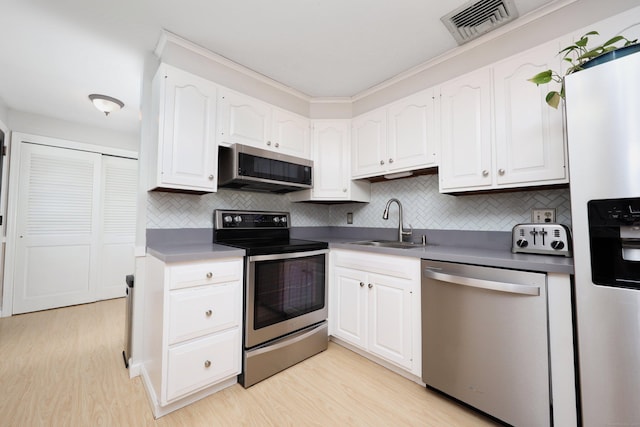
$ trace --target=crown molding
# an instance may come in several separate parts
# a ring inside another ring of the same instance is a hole
[[[193,52],[205,58],[265,84],[294,96],[304,101],[309,102],[314,98],[302,92],[285,85],[262,74],[248,68],[229,59],[166,30],[162,30],[162,32],[154,53],[162,61],[162,55],[168,44],[172,44]]]

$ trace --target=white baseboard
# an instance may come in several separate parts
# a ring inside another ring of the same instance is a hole
[[[410,372],[370,353],[355,346],[339,338],[333,336],[329,336],[331,341],[368,359],[392,371],[397,374],[422,386],[426,386],[426,385],[421,378]]]
[[[208,396],[233,385],[237,383],[237,376],[235,376],[209,387],[189,395],[185,397],[163,406],[160,405],[156,397],[148,375],[143,364],[140,369],[143,384],[151,406],[151,409],[155,419],[156,419],[189,405]]]

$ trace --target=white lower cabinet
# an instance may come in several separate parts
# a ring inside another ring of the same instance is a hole
[[[165,263],[148,255],[147,262],[144,298],[145,302],[144,361],[141,374],[153,405],[154,416],[159,417],[237,382],[237,375],[241,372],[243,261],[239,257],[200,262]]]
[[[419,377],[421,372],[420,321],[420,259],[414,258],[382,255],[356,251],[331,250],[332,270],[330,286],[330,334],[335,337],[399,367]]]

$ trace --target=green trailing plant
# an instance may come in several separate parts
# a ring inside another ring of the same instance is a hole
[[[563,61],[570,63],[564,74],[553,70],[547,70],[537,74],[528,80],[538,85],[549,83],[553,81],[560,84],[559,90],[553,90],[548,92],[545,99],[548,105],[557,109],[560,102],[565,96],[564,77],[583,69],[583,65],[588,61],[594,58],[610,51],[637,43],[638,39],[630,40],[620,35],[613,37],[602,44],[594,47],[589,47],[589,37],[599,35],[597,31],[590,31],[582,36],[576,43],[566,47],[558,52],[559,55],[563,55]]]

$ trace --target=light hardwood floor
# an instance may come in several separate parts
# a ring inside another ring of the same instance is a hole
[[[154,421],[140,378],[129,379],[121,355],[124,330],[124,298],[83,305],[21,315],[0,319],[0,426],[360,426],[493,426],[490,421],[346,349],[331,342],[328,350],[264,381],[246,390],[236,385]]]

